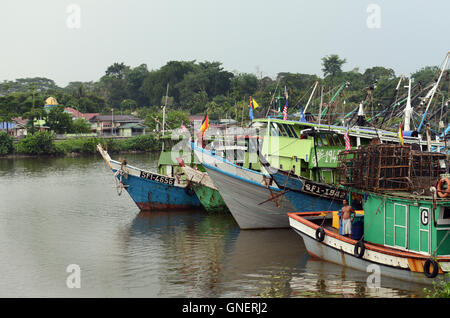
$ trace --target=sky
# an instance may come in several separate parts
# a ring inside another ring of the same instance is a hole
[[[325,55],[336,54],[348,61],[342,68],[346,72],[358,67],[361,72],[370,67],[381,66],[393,69],[398,74],[408,75],[427,65],[441,65],[450,47],[450,0],[417,1],[413,0],[279,0],[275,1],[261,0],[90,0],[2,0],[0,6],[0,81],[28,77],[48,77],[64,88],[70,81],[98,81],[109,65],[118,62],[134,67],[144,63],[150,70],[157,69],[172,60],[220,61],[228,71],[251,73],[274,78],[278,72],[306,73],[323,76],[321,60]]]

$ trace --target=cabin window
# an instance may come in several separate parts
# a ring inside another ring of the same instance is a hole
[[[286,131],[288,131],[289,136],[293,138],[298,138],[298,137],[292,125],[283,124],[285,127]]]
[[[345,144],[344,140],[342,139],[344,138],[338,135],[333,135],[333,137],[335,141],[335,145],[338,146],[344,146]]]
[[[437,223],[439,225],[449,225],[450,223],[450,206],[441,206],[440,208],[439,215]]]
[[[335,146],[335,142],[332,135],[331,134],[327,134],[326,137],[328,144],[328,145],[332,146]]]
[[[279,131],[278,126],[273,123],[271,123],[271,130],[270,132],[271,136],[279,136]]]
[[[278,127],[280,132],[282,136],[287,137],[288,137],[288,131],[287,133],[285,125],[281,124],[278,124]]]

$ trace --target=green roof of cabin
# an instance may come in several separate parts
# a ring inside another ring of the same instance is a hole
[[[189,152],[183,152],[172,156],[172,151],[165,151],[160,154],[158,162],[158,166],[165,165],[173,165],[178,166],[179,164],[177,160],[176,159],[177,157],[181,157],[185,162],[190,162],[191,160],[191,153]]]

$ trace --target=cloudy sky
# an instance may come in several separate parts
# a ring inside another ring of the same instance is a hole
[[[348,60],[343,69],[347,71],[357,67],[363,72],[367,67],[382,66],[393,68],[397,74],[408,75],[426,65],[440,65],[450,48],[450,0],[417,1],[413,0],[279,0],[275,1],[259,0],[87,0],[2,0],[0,6],[0,81],[26,77],[42,76],[55,80],[58,85],[64,86],[71,81],[96,81],[103,75],[107,67],[115,62],[122,62],[133,67],[145,63],[149,69],[158,69],[170,60],[220,61],[227,70],[260,74],[273,77],[279,72],[295,72],[322,75],[320,58],[334,53]]]

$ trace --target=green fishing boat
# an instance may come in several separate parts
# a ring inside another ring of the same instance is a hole
[[[381,276],[392,277],[413,282],[428,284],[438,279],[444,278],[444,274],[450,272],[450,192],[449,165],[445,154],[439,153],[415,151],[410,146],[377,144],[350,151],[343,151],[339,156],[339,182],[348,192],[358,194],[362,199],[364,213],[352,226],[351,237],[342,236],[336,227],[326,220],[310,221],[308,217],[321,215],[332,212],[325,211],[293,213],[289,215],[291,227],[303,238],[306,248],[311,255],[339,264],[364,271],[375,268]]]
[[[195,164],[194,168],[186,165],[181,158],[178,158],[178,163],[191,187],[196,194],[206,211],[211,212],[220,212],[229,211],[224,201],[217,188],[212,181],[206,172],[199,169],[205,169],[202,167]]]

